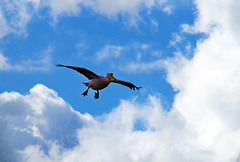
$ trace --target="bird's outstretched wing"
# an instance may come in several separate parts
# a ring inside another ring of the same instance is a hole
[[[132,83],[120,80],[115,80],[117,81],[113,80],[110,82],[118,83],[128,87],[131,89],[135,90],[135,88],[138,90],[141,88],[143,87],[138,87],[133,84]]]
[[[66,67],[77,71],[82,74],[90,80],[98,78],[100,78],[98,75],[91,71],[85,68],[70,66],[66,66],[64,65],[58,64],[55,66],[62,67]]]

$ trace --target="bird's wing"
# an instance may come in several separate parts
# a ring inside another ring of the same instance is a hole
[[[135,90],[135,88],[138,90],[141,88],[143,87],[138,87],[133,84],[132,83],[120,80],[115,80],[117,81],[113,80],[110,82],[118,83],[128,87],[131,89]]]
[[[62,67],[66,67],[77,71],[87,77],[89,80],[99,78],[99,76],[93,72],[85,68],[71,66],[67,66],[59,64],[58,64],[55,66]]]

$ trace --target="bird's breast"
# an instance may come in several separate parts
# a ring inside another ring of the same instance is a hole
[[[97,90],[99,90],[103,89],[109,85],[110,81],[109,82],[106,78],[102,78],[101,76],[101,78],[92,80],[90,84],[92,89]]]

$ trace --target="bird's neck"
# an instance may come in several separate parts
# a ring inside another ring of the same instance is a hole
[[[107,77],[105,78],[105,82],[109,84],[111,81],[111,79]]]

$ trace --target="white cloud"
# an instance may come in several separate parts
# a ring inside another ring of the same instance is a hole
[[[38,0],[21,0],[17,1],[2,1],[0,4],[0,26],[2,30],[0,32],[0,39],[9,33],[26,34],[26,27],[27,25],[30,21],[35,12],[37,12],[38,9],[40,5],[40,1]]]
[[[165,67],[165,61],[161,59],[159,59],[161,56],[161,52],[152,50],[151,45],[142,43],[143,44],[137,43],[135,42],[134,44],[122,46],[118,45],[110,45],[108,44],[101,48],[95,55],[96,57],[95,56],[97,62],[102,63],[106,61],[109,61],[111,67],[116,68],[122,71],[131,73],[134,72],[140,73],[149,72],[153,70],[166,68]],[[141,61],[144,60],[149,60],[148,62],[146,61]]]
[[[194,129],[197,133],[196,140],[205,149],[212,149],[214,154],[220,156],[214,156],[212,161],[234,161],[237,159],[232,155],[236,156],[240,151],[240,143],[237,139],[240,135],[240,128],[235,124],[240,122],[238,117],[240,113],[239,105],[240,105],[238,98],[240,96],[238,83],[240,82],[240,55],[240,43],[238,35],[240,31],[238,18],[234,15],[239,15],[239,6],[236,1],[212,1],[196,1],[199,14],[197,19],[193,26],[184,26],[192,32],[203,32],[208,34],[208,38],[198,42],[195,54],[192,60],[186,60],[184,57],[178,56],[178,58],[172,59],[170,64],[168,67],[168,81],[180,92],[175,99],[174,106],[183,116]],[[238,6],[238,10],[236,10],[236,6]]]
[[[4,16],[1,7],[0,10],[0,30],[1,28],[0,33],[0,39],[6,35],[7,35],[9,31],[9,27],[8,27],[6,18]]]
[[[239,35],[239,28],[240,24],[239,21],[236,21],[240,15],[239,7],[240,3],[239,1],[235,1],[231,0],[227,1],[228,0],[223,0],[219,1],[215,0],[207,1],[209,0],[195,0],[195,4],[196,4],[198,10],[198,14],[195,22],[193,26],[190,26],[186,24],[182,27],[185,32],[191,32],[189,33],[197,32],[210,33],[215,28],[220,28],[226,30],[237,32]]]
[[[167,0],[130,0],[132,1],[124,0],[114,0],[116,1],[108,0],[71,0],[67,1],[63,0],[51,0],[53,1],[48,0],[47,3],[51,10],[51,14],[54,18],[55,22],[59,16],[66,15],[77,15],[81,12],[81,7],[84,7],[89,8],[100,14],[111,18],[120,15],[127,19],[128,24],[132,26],[135,26],[138,21],[141,20],[139,13],[144,9],[150,9],[155,6],[159,7],[160,6],[164,12],[170,13],[170,9],[169,8],[166,4],[167,4]]]
[[[180,43],[183,39],[179,34],[175,33],[172,34],[173,39],[173,41],[172,39],[169,43],[169,46],[173,46],[173,47],[178,43]]]
[[[141,16],[139,14],[142,10],[147,9],[149,10],[153,7],[157,7],[165,12],[170,13],[170,10],[167,4],[167,0],[130,0],[132,1],[124,0],[114,0],[116,1],[108,0],[47,0],[27,0],[11,1],[2,1],[0,4],[0,26],[2,30],[0,32],[0,39],[9,33],[23,34],[27,34],[26,30],[27,24],[31,21],[32,17],[42,9],[49,8],[50,10],[50,15],[53,19],[55,24],[60,16],[79,16],[82,7],[91,9],[101,15],[106,16],[110,18],[119,16],[120,14],[126,21],[130,26],[136,26],[137,22],[141,20]],[[152,24],[156,25],[156,21]]]
[[[32,71],[49,71],[50,67],[51,69],[52,63],[52,59],[51,54],[53,49],[49,45],[48,49],[41,54],[40,54],[39,58],[35,60],[31,59],[22,61],[21,65],[18,65],[18,69],[21,71],[31,72]]]
[[[109,45],[105,45],[100,51],[96,53],[96,61],[102,62],[100,61],[108,60],[113,58],[117,58],[121,56],[121,53],[124,49],[124,47],[122,46]]]
[[[208,33],[208,39],[198,42],[195,55],[192,60],[188,60],[179,53],[172,59],[165,61],[169,81],[174,88],[179,91],[175,97],[172,110],[167,113],[162,110],[161,101],[156,97],[150,96],[147,102],[139,103],[134,100],[130,101],[122,100],[120,105],[110,113],[94,119],[89,115],[83,115],[75,111],[53,91],[42,85],[37,85],[31,90],[29,95],[24,96],[16,92],[0,94],[0,124],[1,130],[0,155],[0,161],[7,161],[12,158],[18,159],[21,157],[25,161],[107,161],[186,161],[207,161],[228,162],[237,160],[240,150],[240,124],[240,102],[240,69],[239,59],[240,45],[238,34],[240,29],[237,15],[240,14],[235,1],[213,1],[196,1],[199,12],[199,17],[192,30]],[[139,121],[145,130],[136,130]],[[15,150],[21,150],[19,154],[14,153]],[[5,152],[12,152],[11,156]],[[212,26],[212,19],[215,24]]]
[[[234,46],[234,42],[227,42],[230,40],[222,38],[222,35],[216,34],[218,35],[212,34],[209,39],[198,45],[197,49],[198,51],[192,60],[188,61],[184,58],[175,59],[168,68],[168,80],[179,92],[175,98],[174,105],[173,107],[179,111],[186,121],[193,129],[196,133],[196,142],[205,150],[211,150],[214,155],[212,161],[235,161],[235,156],[240,152],[240,143],[238,139],[240,136],[240,128],[235,124],[240,122],[238,117],[240,113],[239,105],[240,105],[238,98],[240,96],[238,83],[240,82],[239,63],[238,63],[240,59],[238,54],[240,50],[239,46]]]
[[[188,144],[188,138],[190,134],[183,132],[187,130],[181,117],[176,113],[166,114],[162,109],[160,100],[154,96],[150,96],[146,103],[140,104],[134,100],[130,101],[121,101],[120,105],[110,113],[102,116],[100,120],[93,119],[89,114],[83,115],[78,112],[73,110],[65,101],[58,97],[56,92],[42,85],[37,85],[29,91],[31,93],[25,96],[15,92],[8,93],[6,92],[0,95],[0,115],[1,131],[1,139],[2,141],[0,147],[6,152],[12,152],[11,157],[4,153],[1,157],[3,161],[14,160],[18,158],[24,161],[95,161],[157,161],[162,160],[173,161],[181,159],[186,159],[181,152],[184,151],[191,153],[192,144]],[[137,121],[141,121],[145,127],[145,131],[136,130]],[[191,159],[199,159],[198,155],[194,157],[187,156]],[[9,148],[4,147],[8,144]],[[17,150],[18,153],[13,153]]]
[[[47,7],[48,6],[49,6],[51,10],[51,15],[53,18],[55,23],[56,22],[57,22],[58,17],[63,16],[67,16],[65,15],[72,16],[76,16],[80,13],[81,9],[80,4],[81,0],[67,0],[69,1],[63,0],[49,0],[45,2]]]
[[[129,64],[125,65],[125,69],[121,69],[124,70],[127,72],[131,72],[130,73],[134,72],[134,73],[138,72],[136,73],[141,73],[150,72],[157,69],[163,69],[165,66],[164,60],[160,59],[159,59],[155,61],[145,62],[137,62],[127,63]]]
[[[203,162],[214,161],[224,162],[236,160],[238,156],[240,147],[239,138],[240,133],[239,118],[234,119],[236,123],[229,123],[233,116],[238,117],[239,110],[232,108],[230,114],[222,114],[224,117],[218,113],[222,111],[222,107],[207,106],[203,107],[195,103],[194,105],[189,102],[182,102],[194,99],[195,102],[198,98],[186,95],[186,99],[180,97],[185,93],[180,92],[176,98],[174,108],[169,112],[163,111],[160,99],[154,96],[149,96],[146,102],[139,103],[135,100],[122,100],[119,106],[109,113],[95,119],[89,114],[83,115],[78,112],[73,110],[69,104],[59,97],[56,92],[40,84],[30,90],[30,94],[24,96],[15,92],[6,92],[0,95],[0,114],[1,138],[0,149],[4,150],[0,156],[2,161],[6,161],[20,159],[24,161],[86,161],[90,162],[113,161],[150,161],[154,162],[163,161],[184,161],[188,162],[195,161]],[[205,103],[209,100],[198,95],[199,101]],[[220,99],[210,97],[211,100],[217,101]],[[5,152],[11,152],[10,158]],[[139,129],[138,123],[141,123],[141,129]]]
[[[6,58],[0,51],[0,71],[2,71],[10,69],[11,65],[8,64],[8,58]]]
[[[9,58],[5,57],[0,51],[0,71],[21,71],[25,72],[40,71],[44,72],[49,71],[52,65],[52,59],[50,54],[52,53],[52,49],[51,47],[47,47],[49,48],[41,54],[38,59],[31,59],[19,61],[19,63],[14,64],[10,64]]]
[[[69,104],[59,97],[56,92],[42,85],[39,84],[30,90],[30,94],[24,96],[16,92],[5,92],[0,95],[0,125],[1,129],[0,150],[0,161],[21,161],[18,153],[17,152],[31,145],[39,145],[41,150],[46,153],[50,148],[51,150],[51,145],[55,143],[64,148],[74,147],[78,143],[75,135],[78,128],[80,128],[91,120],[91,116],[87,115],[83,115],[73,110]]]

